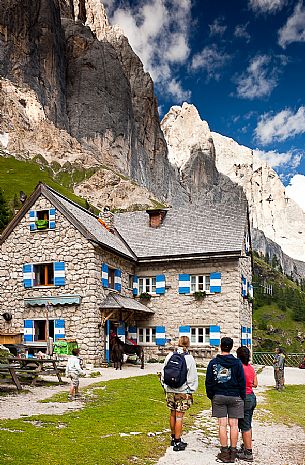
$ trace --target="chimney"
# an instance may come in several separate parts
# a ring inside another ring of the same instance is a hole
[[[150,209],[151,210],[146,210],[149,216],[149,226],[152,228],[159,228],[163,222],[164,219],[167,212],[167,210],[162,209],[158,209],[154,210]]]
[[[99,213],[99,217],[98,219],[101,224],[107,229],[111,232],[114,233],[114,215],[110,210],[110,208],[106,206],[107,207],[104,207],[102,212]]]

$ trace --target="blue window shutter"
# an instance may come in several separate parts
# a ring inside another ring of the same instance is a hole
[[[119,325],[117,328],[117,335],[121,340],[122,341],[125,343],[125,322],[120,320]]]
[[[156,345],[163,346],[165,346],[166,342],[165,333],[165,327],[163,326],[157,326],[156,329]]]
[[[253,293],[253,285],[250,283],[248,283],[248,293],[251,298],[253,298],[254,294]]]
[[[211,325],[210,328],[210,345],[215,346],[219,346],[220,344],[220,326],[216,325]]]
[[[165,275],[163,274],[156,276],[156,294],[164,294],[165,292]]]
[[[210,292],[213,293],[221,293],[222,289],[221,284],[221,273],[219,272],[214,272],[210,274]]]
[[[108,265],[106,263],[102,263],[102,286],[106,288],[108,288]]]
[[[137,327],[135,326],[129,326],[128,331],[128,338],[132,339],[135,342],[137,342]]]
[[[33,277],[34,279],[33,270],[33,264],[24,264],[23,267],[23,283],[25,288],[29,288],[33,287]]]
[[[190,278],[190,274],[179,274],[179,294],[189,294],[190,292],[190,285],[191,287]]]
[[[249,327],[247,329],[247,344],[250,348],[252,345],[252,329],[253,328]]]
[[[186,325],[187,326],[180,326],[179,329],[179,337],[184,336],[189,336],[187,337],[191,338],[191,330],[190,326]]]
[[[61,338],[65,338],[65,320],[61,319],[58,319],[54,320],[54,339],[55,341]]]
[[[49,229],[55,229],[55,222],[56,210],[55,208],[51,208],[49,211]]]
[[[245,278],[242,274],[242,295],[243,297],[247,297],[247,278]]]
[[[57,286],[64,286],[65,284],[65,263],[63,262],[54,262],[54,285]]]
[[[242,326],[241,329],[241,345],[243,346],[247,346],[247,328],[244,326]]]
[[[26,319],[28,320],[24,320],[24,342],[26,343],[33,342],[34,340],[34,321],[32,320]]]
[[[114,287],[117,291],[121,292],[121,270],[119,269],[115,269],[114,278]]]
[[[30,231],[33,231],[37,229],[35,222],[37,219],[37,215],[36,211],[32,210],[29,211],[30,225]]]
[[[133,295],[136,296],[138,295],[139,291],[139,280],[138,276],[134,275],[133,278]]]

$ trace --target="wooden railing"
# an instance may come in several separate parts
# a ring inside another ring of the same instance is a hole
[[[273,366],[274,355],[276,355],[273,353],[261,352],[253,352],[253,363],[259,365]],[[302,361],[304,356],[304,354],[296,353],[287,353],[289,354],[285,354],[285,366],[292,367],[298,367],[299,365]]]

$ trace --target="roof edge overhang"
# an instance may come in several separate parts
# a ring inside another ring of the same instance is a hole
[[[244,258],[242,255],[242,250],[236,251],[226,251],[211,253],[181,254],[177,255],[155,256],[140,257],[137,261],[139,263],[153,262],[170,261],[180,261],[195,260],[193,259],[200,260],[225,259],[235,259]]]

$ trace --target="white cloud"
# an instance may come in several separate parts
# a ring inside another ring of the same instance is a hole
[[[286,5],[287,1],[288,0],[249,0],[249,5],[252,10],[259,13],[275,13],[280,10]]]
[[[214,44],[205,47],[202,51],[198,53],[193,56],[191,65],[191,69],[195,71],[202,70],[206,72],[209,79],[213,78],[217,80],[221,77],[219,72],[226,64],[229,61],[230,57],[229,55],[219,49],[216,44]]]
[[[302,2],[299,2],[296,6],[292,15],[288,19],[285,25],[280,29],[278,33],[279,37],[279,45],[284,48],[288,45],[294,42],[305,42],[305,6],[302,5]]]
[[[219,19],[215,19],[213,23],[209,25],[210,32],[210,36],[218,36],[216,35],[222,36],[225,32],[227,28],[228,27],[224,24],[222,24],[223,20],[223,18],[217,18]]]
[[[285,109],[274,115],[268,113],[263,115],[260,119],[255,130],[256,137],[262,144],[267,144],[274,141],[283,141],[291,137],[293,137],[299,134],[305,133],[305,107],[301,106],[295,113],[289,109]]]
[[[300,163],[302,156],[301,152],[295,151],[290,151],[281,153],[275,150],[268,151],[264,151],[256,149],[254,152],[259,158],[265,161],[273,168],[281,167],[290,168],[296,168]]]
[[[289,184],[286,188],[286,192],[287,196],[294,200],[303,210],[305,213],[305,176],[300,174],[295,174],[291,179]]]
[[[236,80],[237,84],[237,95],[241,98],[253,100],[254,99],[269,96],[278,83],[278,76],[281,69],[274,63],[280,58],[281,64],[285,64],[283,57],[280,57],[273,58],[267,55],[258,55],[252,59],[246,71]]]
[[[175,66],[185,65],[190,54],[190,50],[188,42],[191,17],[191,0],[141,0],[136,5],[132,1],[130,5],[124,4],[124,7],[115,9],[110,19],[111,24],[118,24],[128,38],[131,46],[143,63],[145,71],[149,72],[153,80],[162,88],[163,92],[168,94],[178,99],[179,103],[183,100],[190,97],[190,91],[183,89],[181,82],[176,79],[174,75],[175,71]]]
[[[248,24],[250,23],[247,23],[243,25],[238,25],[236,26],[234,31],[234,35],[236,38],[240,38],[244,39],[248,42],[250,41],[251,37],[251,36],[247,30]]]

